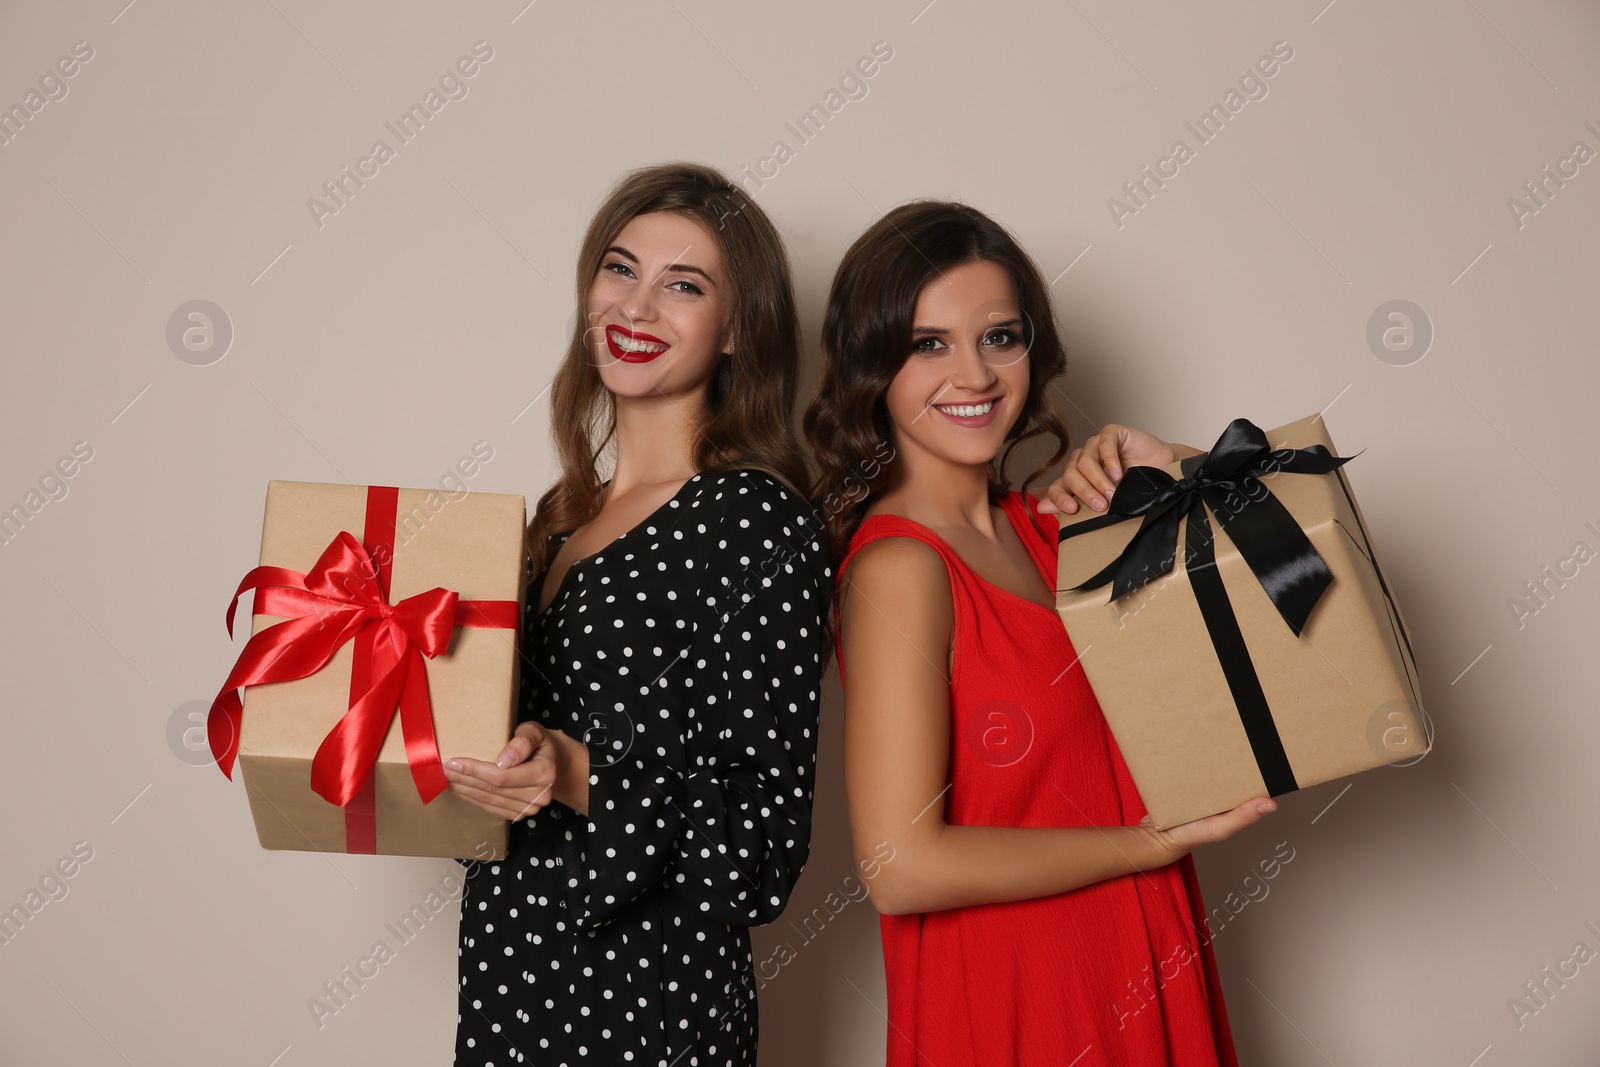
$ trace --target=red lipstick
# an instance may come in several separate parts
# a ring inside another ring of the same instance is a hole
[[[616,359],[632,363],[643,363],[651,361],[667,351],[670,347],[667,342],[647,333],[632,330],[619,325],[606,326],[605,333],[608,349]],[[629,343],[636,345],[647,345],[652,347],[642,350],[628,350],[619,343],[618,337]]]

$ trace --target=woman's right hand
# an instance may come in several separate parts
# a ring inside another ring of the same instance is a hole
[[[520,723],[494,763],[463,757],[453,758],[443,762],[449,790],[498,817],[513,821],[535,815],[552,801],[559,782],[560,762],[557,746],[559,733],[532,721]]]
[[[1250,799],[1231,810],[1181,824],[1162,830],[1153,830],[1151,817],[1147,814],[1139,825],[1146,828],[1161,844],[1172,852],[1175,859],[1197,846],[1221,841],[1256,822],[1277,809],[1276,801],[1263,796]]]

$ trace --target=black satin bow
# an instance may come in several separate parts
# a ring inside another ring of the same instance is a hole
[[[1332,574],[1292,516],[1261,480],[1274,473],[1329,474],[1353,457],[1334,457],[1320,444],[1304,449],[1271,449],[1264,432],[1246,419],[1236,419],[1227,427],[1210,452],[1183,460],[1181,480],[1156,467],[1130,466],[1112,498],[1106,514],[1060,529],[1060,541],[1143,515],[1140,527],[1121,554],[1101,571],[1072,589],[1085,591],[1111,582],[1113,600],[1170,571],[1175,561],[1178,523],[1189,518],[1188,552],[1191,562],[1198,551],[1210,559],[1213,534],[1205,512],[1208,506],[1293,632],[1299,636],[1321,595],[1332,581]]]

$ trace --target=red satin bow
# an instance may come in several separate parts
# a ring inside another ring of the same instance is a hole
[[[351,691],[349,709],[321,744],[312,762],[312,789],[331,803],[343,807],[356,795],[370,774],[398,704],[408,763],[424,804],[448,788],[436,742],[424,660],[447,650],[454,626],[516,627],[516,601],[459,601],[457,592],[438,587],[390,605],[377,579],[378,568],[359,540],[342,530],[305,575],[282,567],[257,566],[244,577],[229,604],[226,620],[231,638],[237,599],[246,589],[257,588],[253,613],[285,618],[251,637],[210,709],[207,735],[218,766],[229,779],[237,752],[243,705],[237,691],[241,686],[305,678],[325,665],[340,647],[370,625],[376,628],[355,646],[358,659],[369,645],[368,665],[357,664],[357,675],[369,683]]]

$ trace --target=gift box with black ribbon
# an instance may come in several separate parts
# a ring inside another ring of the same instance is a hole
[[[1342,467],[1319,415],[1268,431],[1235,419],[1209,452],[1163,467],[1128,467],[1106,510],[1061,517],[1057,607],[1131,774],[1158,829],[1230,809],[1255,795],[1279,795],[1374,767],[1417,760],[1431,746],[1409,638]]]
[[[265,848],[489,860],[505,856],[508,822],[449,792],[440,754],[494,761],[507,742],[516,720],[525,565],[523,496],[273,480],[268,486],[259,565],[246,574],[229,603],[226,622],[231,637],[238,595],[254,588],[252,635],[211,707],[207,732],[218,766],[230,777],[236,757],[240,765],[260,843]]]

